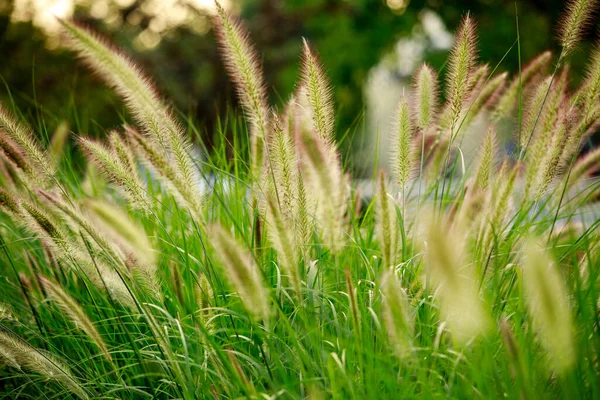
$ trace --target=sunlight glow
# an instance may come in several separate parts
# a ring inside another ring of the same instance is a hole
[[[409,0],[387,0],[387,6],[396,14],[403,14],[406,9],[409,3]]]
[[[151,50],[159,44],[163,36],[174,29],[180,27],[185,27],[200,35],[206,34],[210,28],[210,20],[208,16],[214,12],[215,8],[214,0],[146,0],[136,9],[128,15],[124,22],[120,11],[135,4],[135,0],[15,0],[11,16],[11,22],[30,22],[46,34],[49,47],[56,47],[59,42],[60,24],[56,18],[68,18],[73,16],[76,8],[85,10],[86,14],[97,20],[102,20],[114,29],[125,23],[135,26],[139,25],[143,20],[149,24],[134,40],[135,47],[140,51]],[[219,0],[223,7],[236,12],[234,5],[234,0]]]
[[[13,11],[10,19],[14,22],[25,22],[30,21],[36,26],[41,28],[45,32],[49,34],[56,32],[60,29],[60,25],[56,17],[63,18],[69,17],[73,14],[75,5],[73,0],[23,0],[19,1],[15,1]]]

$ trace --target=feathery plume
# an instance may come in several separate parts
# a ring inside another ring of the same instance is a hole
[[[567,57],[573,50],[581,39],[586,28],[592,23],[596,6],[596,0],[572,0],[568,2],[565,12],[561,18],[559,33],[560,44],[563,47],[562,58]]]
[[[269,161],[272,170],[273,186],[283,217],[291,221],[295,220],[296,203],[298,195],[298,162],[296,150],[293,139],[284,129],[278,116],[274,114],[271,119],[272,123],[272,132],[273,136],[270,142]]]
[[[0,161],[2,172],[2,177],[6,182],[15,186],[23,181],[27,182],[34,169],[24,156],[8,138],[3,138],[0,142]],[[22,171],[22,175],[19,171]]]
[[[298,193],[296,214],[295,229],[294,229],[297,246],[300,250],[305,261],[308,261],[309,253],[309,247],[312,238],[314,227],[314,221],[309,213],[309,210],[313,209],[312,204],[313,198],[309,196],[303,176],[298,173],[298,184],[297,182]]]
[[[54,176],[56,168],[55,163],[51,157],[42,149],[34,138],[30,129],[22,124],[0,104],[0,142],[2,148],[9,156],[19,154],[24,162],[22,165],[16,164],[18,167],[31,163],[31,171],[24,170],[30,179],[43,185],[48,185]],[[13,148],[12,152],[6,150]]]
[[[12,194],[8,192],[1,188],[0,189],[0,209],[10,214],[17,215],[20,211],[17,203]]]
[[[171,118],[167,109],[162,103],[150,81],[137,66],[124,55],[115,49],[111,48],[93,33],[81,27],[70,21],[61,21],[69,38],[69,47],[76,52],[78,56],[110,86],[114,88],[125,103],[138,125],[143,127],[144,133],[167,149],[169,129],[176,133],[179,129],[176,124]]]
[[[18,321],[18,319],[15,315],[10,305],[4,303],[0,303],[0,322]]]
[[[156,255],[148,236],[142,227],[138,224],[121,208],[105,201],[86,199],[83,203],[83,207],[84,211],[97,229],[119,245],[127,254],[134,254],[136,258],[145,266],[155,266],[156,262]]]
[[[424,131],[435,121],[438,104],[438,77],[434,70],[428,64],[423,64],[418,70],[415,77],[414,82],[416,98],[415,104],[416,118],[416,124],[418,129]]]
[[[294,233],[290,228],[289,220],[286,220],[277,202],[271,194],[266,197],[267,210],[266,215],[268,230],[268,237],[274,248],[277,254],[280,266],[284,275],[288,278],[297,294],[300,301],[301,299],[301,281],[298,266],[298,251],[294,237]]]
[[[529,312],[533,320],[534,327],[539,334],[541,342],[550,354],[553,367],[558,373],[563,373],[575,363],[575,346],[571,312],[568,299],[568,292],[556,265],[550,256],[537,241],[531,239],[526,242],[524,250],[523,281]]]
[[[57,195],[47,191],[39,190],[38,192],[40,199],[47,203],[61,214],[73,222],[93,239],[96,245],[104,252],[106,252],[107,256],[109,262],[116,262],[118,266],[123,264],[123,258],[121,252],[111,243],[97,230],[95,225],[84,216],[81,213],[79,209],[65,201]]]
[[[64,231],[60,228],[57,222],[52,220],[51,214],[35,205],[25,201],[21,201],[20,206],[23,211],[24,225],[32,232],[38,235],[46,245],[49,245],[53,251],[55,251],[58,257],[68,262],[71,267],[77,272],[82,272],[85,277],[98,288],[102,290],[106,289],[110,295],[122,304],[131,308],[135,308],[135,303],[130,293],[119,274],[114,270],[97,260],[92,261],[84,256],[85,252],[79,247],[75,241],[68,237]]]
[[[466,98],[471,89],[470,80],[476,60],[475,37],[475,23],[468,13],[463,19],[456,35],[456,40],[449,57],[448,62],[448,72],[446,80],[448,102],[450,113],[449,125],[452,137],[457,133],[454,130]]]
[[[157,298],[162,298],[162,294],[158,280],[154,255],[144,231],[133,222],[129,216],[116,207],[97,201],[86,201],[88,214],[82,213],[79,207],[68,204],[54,194],[39,190],[40,196],[74,223],[93,239],[93,245],[106,255],[107,264],[113,266],[122,274],[131,272],[144,289],[151,291],[152,295]]]
[[[489,125],[487,134],[484,139],[476,170],[474,182],[474,187],[479,190],[485,190],[490,186],[491,176],[494,169],[494,163],[497,147],[495,129],[493,125]]]
[[[283,190],[278,190],[282,212],[286,212],[293,224],[293,230],[297,248],[301,251],[303,258],[308,260],[308,253],[314,227],[314,221],[309,214],[309,210],[314,210],[316,206],[314,194],[307,185],[303,171],[299,148],[301,144],[301,135],[311,131],[310,117],[306,113],[309,108],[308,104],[304,104],[307,100],[302,84],[286,105],[282,118],[273,117],[273,137],[271,141],[272,148],[270,156],[275,160],[273,164],[276,179]],[[287,204],[292,204],[291,208],[286,210]],[[286,199],[286,193],[290,194],[288,199]]]
[[[494,233],[498,236],[502,234],[505,222],[510,209],[512,196],[518,171],[518,165],[509,168],[508,160],[505,160],[497,176],[490,194],[491,195],[483,217],[483,223],[480,234],[482,252],[481,257],[486,261],[492,249],[494,241]]]
[[[252,173],[255,180],[259,179],[262,175],[266,147],[265,144],[268,137],[268,114],[267,97],[260,63],[246,31],[242,25],[229,16],[219,3],[215,2],[217,11],[214,21],[217,37],[220,44],[225,64],[230,76],[236,87],[240,100],[250,124],[250,138]]]
[[[21,369],[20,365],[19,364],[14,356],[10,350],[6,349],[1,345],[0,346],[0,366],[4,367],[7,366],[16,369]]]
[[[268,289],[265,286],[262,279],[260,270],[253,260],[250,252],[244,249],[224,228],[219,225],[212,225],[209,230],[212,236],[212,243],[216,251],[216,256],[221,260],[225,274],[230,283],[239,295],[244,306],[251,316],[256,320],[267,320],[270,314],[269,297]]]
[[[593,51],[587,69],[586,78],[582,86],[582,94],[583,112],[584,116],[588,116],[597,104],[600,96],[600,43],[597,43]]]
[[[402,359],[410,355],[412,351],[413,327],[411,321],[409,303],[407,295],[394,273],[390,269],[386,269],[383,273],[380,279],[380,285],[382,296],[382,312],[389,340],[397,356]]]
[[[3,152],[4,158],[14,166],[22,171],[28,178],[35,174],[34,168],[23,153],[10,138],[6,137],[2,137],[0,134],[0,148]]]
[[[304,38],[303,43],[303,54],[301,66],[302,83],[306,89],[306,93],[310,107],[315,132],[326,142],[332,142],[334,139],[334,110],[331,87],[316,55]]]
[[[210,309],[212,305],[214,296],[212,287],[210,283],[204,273],[200,273],[198,277],[198,282],[196,283],[194,292],[198,313],[200,313],[201,321],[205,324],[206,328],[210,330],[211,326],[210,322],[210,318],[212,314]]]
[[[61,287],[57,284],[40,275],[39,279],[45,291],[55,302],[63,314],[67,317],[80,329],[87,335],[90,339],[102,352],[108,361],[112,363],[112,358],[105,342],[93,323],[80,305]]]
[[[191,145],[181,125],[173,119],[168,108],[163,105],[150,83],[149,79],[143,76],[142,72],[130,61],[125,56],[110,48],[88,31],[68,21],[61,21],[70,38],[70,45],[77,54],[112,87],[114,87],[124,101],[127,108],[143,131],[151,140],[154,144],[158,144],[162,153],[172,159],[178,179],[184,183],[195,196],[199,196],[195,164],[190,154]]]
[[[392,172],[401,189],[404,190],[413,173],[415,156],[416,150],[413,144],[413,125],[411,120],[410,109],[407,99],[403,96],[399,103],[394,131],[393,143],[391,156]]]
[[[316,212],[316,221],[324,244],[334,253],[338,253],[342,248],[345,241],[344,227],[349,198],[347,177],[343,173],[339,156],[336,150],[322,138],[307,131],[303,131],[300,135],[300,149],[302,156],[303,165],[308,176],[308,180],[311,186],[311,193],[315,194]]]
[[[18,191],[19,180],[13,166],[10,161],[8,161],[0,149],[0,186],[13,189]]]
[[[120,191],[124,194],[134,208],[142,210],[150,210],[153,205],[142,182],[137,174],[131,174],[127,166],[123,165],[119,157],[110,150],[101,144],[90,139],[80,138],[80,145],[87,155],[89,160],[106,176],[108,180],[117,186]]]
[[[77,247],[76,242],[72,241],[60,227],[58,221],[53,219],[54,215],[32,203],[25,201],[20,201],[19,206],[22,218],[20,222],[26,229],[39,237],[44,245],[46,247],[59,258],[68,261],[78,260],[81,255],[80,249]],[[97,277],[97,273],[92,272],[89,277],[92,281]],[[87,263],[81,263],[82,266],[87,266]]]
[[[559,122],[552,136],[550,145],[546,152],[544,157],[538,170],[538,174],[536,182],[536,199],[540,199],[554,179],[560,174],[561,170],[564,166],[561,163],[564,151],[570,138],[572,129],[571,121],[565,116]]]
[[[308,94],[308,89],[304,83],[301,81],[288,105],[286,117],[288,118],[289,132],[293,137],[298,147],[301,140],[301,135],[310,133],[312,134],[316,134]],[[326,143],[333,145],[332,141],[326,141]]]
[[[71,250],[70,243],[65,234],[59,226],[57,221],[52,220],[52,214],[46,211],[41,209],[32,203],[25,201],[20,201],[20,207],[24,210],[23,214],[25,217],[27,225],[30,230],[39,234],[42,238],[47,239],[54,244],[65,254],[69,254]]]
[[[182,131],[177,134],[173,134],[169,136],[169,143],[172,150],[170,160],[173,159],[177,178],[187,189],[188,195],[187,202],[194,205],[194,210],[201,207],[201,200],[204,197],[200,191],[200,183],[198,177],[198,170],[195,162],[191,154],[192,146],[187,136]]]
[[[293,159],[296,164],[290,171],[294,171],[291,175],[296,177],[296,185],[289,185],[290,189],[295,191],[295,202],[292,210],[295,239],[304,259],[308,261],[308,256],[315,223],[311,211],[316,208],[316,197],[314,192],[310,187],[310,182],[305,179],[307,173],[303,169],[300,149],[302,140],[301,135],[311,131],[310,117],[308,112],[309,108],[304,86],[302,84],[288,102],[284,111],[281,132],[275,128],[273,143],[281,143],[280,150],[274,150],[272,157],[277,158],[277,151],[287,155],[286,159]],[[282,133],[287,137],[291,143],[286,139],[277,137]],[[285,180],[280,179],[283,183]]]
[[[442,313],[456,342],[462,345],[474,338],[485,333],[489,327],[489,316],[484,303],[478,292],[474,274],[465,256],[466,251],[463,244],[458,240],[464,240],[464,235],[459,232],[459,227],[453,226],[451,230],[446,222],[433,220],[427,225],[425,250],[427,271],[436,290],[436,295],[439,299]]]
[[[566,118],[566,114],[563,109],[567,99],[565,91],[567,86],[567,69],[565,68],[559,78],[555,80],[553,85],[549,86],[552,81],[551,77],[547,78],[536,90],[520,137],[522,153],[526,151],[527,171],[525,192],[528,197],[532,190],[536,191],[543,186],[541,176],[549,172],[554,173],[553,168],[544,168],[549,153],[559,151],[561,154],[554,154],[552,158],[556,158],[555,166],[559,165],[560,157],[566,146],[570,133],[564,125],[568,122],[570,126],[572,117]],[[552,146],[557,143],[557,135],[564,143],[559,150]]]
[[[120,136],[118,132],[113,130],[109,134],[109,140],[110,146],[114,155],[116,155],[122,165],[133,175],[138,176],[138,169],[134,152],[132,150],[130,145]]]
[[[378,182],[378,192],[375,205],[376,219],[376,234],[381,247],[383,266],[387,268],[395,265],[397,253],[400,246],[400,235],[396,211],[388,193],[384,173],[380,172]]]
[[[16,190],[19,186],[20,180],[16,171],[14,165],[11,161],[7,159],[6,155],[2,151],[0,142],[0,183],[5,187],[11,187]]]
[[[34,348],[19,338],[10,333],[4,331],[0,331],[0,358],[11,361],[11,365],[21,369],[26,369],[35,372],[48,379],[54,380],[67,390],[83,399],[88,399],[89,395],[79,381],[72,375],[67,366],[53,355],[45,351]]]
[[[199,186],[196,184],[191,184],[181,177],[177,170],[173,168],[172,164],[163,156],[158,148],[147,141],[136,131],[130,127],[126,127],[126,130],[136,147],[137,152],[146,163],[150,167],[157,173],[160,181],[173,195],[180,206],[188,209],[195,221],[201,225],[204,221],[203,212],[203,197],[199,192]]]
[[[131,292],[124,280],[123,276],[119,274],[116,270],[97,261],[94,263],[97,265],[90,265],[90,261],[83,259],[79,260],[75,260],[78,266],[83,269],[84,274],[90,281],[92,283],[101,290],[106,291],[112,298],[125,307],[136,311],[138,310],[134,296]],[[96,267],[99,271],[97,273]]]

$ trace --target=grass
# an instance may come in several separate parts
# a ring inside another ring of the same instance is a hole
[[[63,22],[75,52],[122,97],[136,127],[126,126],[97,142],[79,137],[79,147],[89,163],[84,175],[74,166],[60,130],[49,151],[36,140],[33,132],[4,107],[0,110],[1,179],[0,200],[0,260],[5,267],[0,286],[0,398],[415,398],[596,398],[600,392],[598,290],[600,246],[596,203],[600,186],[592,174],[597,170],[599,151],[578,155],[600,116],[600,50],[591,55],[588,75],[578,90],[568,88],[565,64],[594,2],[578,0],[568,7],[561,38],[564,48],[550,74],[546,70],[552,55],[544,53],[511,79],[476,61],[474,19],[466,17],[448,62],[445,102],[440,101],[438,75],[427,66],[417,72],[414,90],[400,101],[393,127],[392,176],[381,173],[366,185],[351,183],[344,171],[334,138],[334,109],[325,72],[314,49],[305,41],[299,88],[283,110],[270,112],[258,60],[242,25],[220,9],[215,19],[228,70],[238,88],[246,118],[231,117],[218,123],[215,145],[206,158],[195,157],[189,138],[196,127],[182,127],[133,63],[72,22]],[[467,164],[462,146],[474,137],[482,143],[480,152]],[[517,144],[514,153],[501,150],[505,141]],[[373,196],[360,195],[371,188]]]

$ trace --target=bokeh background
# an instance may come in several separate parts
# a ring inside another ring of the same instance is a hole
[[[560,14],[565,5],[563,0],[335,0],[220,0],[224,6],[243,19],[261,56],[272,104],[280,107],[295,88],[302,37],[307,38],[318,50],[333,84],[338,116],[338,133],[344,152],[354,154],[349,160],[361,160],[361,152],[371,152],[374,134],[385,130],[397,99],[410,81],[410,75],[422,61],[442,70],[455,30],[465,12],[471,12],[479,25],[479,52],[481,60],[506,71],[518,72],[519,61],[517,49],[517,14],[519,23],[521,55],[523,62],[546,49],[558,50],[555,35]],[[100,32],[139,63],[155,81],[159,91],[181,114],[182,119],[191,121],[208,147],[214,142],[217,119],[239,112],[234,94],[219,57],[211,24],[214,0],[0,0],[0,101],[12,104],[27,119],[42,131],[51,133],[64,120],[76,134],[101,136],[127,119],[123,106],[117,97],[75,60],[72,54],[61,47],[60,27],[55,17],[74,18]],[[599,33],[595,25],[588,32],[584,43],[570,61],[575,83],[581,78],[588,53]],[[363,168],[360,163],[350,164],[356,170]],[[371,146],[366,146],[365,137],[369,137]]]

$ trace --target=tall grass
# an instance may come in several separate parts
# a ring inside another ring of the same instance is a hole
[[[595,149],[580,157],[581,149],[600,122],[600,50],[594,50],[584,82],[574,91],[569,84],[568,56],[574,51],[596,2],[571,1],[560,29],[561,55],[541,54],[513,78],[477,61],[475,20],[467,14],[457,35],[442,86],[434,69],[425,65],[416,72],[413,88],[400,99],[392,125],[391,178],[381,171],[371,183],[373,196],[365,199],[346,173],[335,140],[335,109],[328,80],[314,48],[304,42],[298,89],[281,110],[269,108],[259,60],[244,27],[219,7],[215,20],[227,70],[238,90],[248,126],[232,115],[219,123],[217,146],[207,159],[197,159],[185,129],[135,65],[93,33],[68,20],[63,22],[70,48],[120,95],[136,127],[125,125],[99,142],[78,135],[78,145],[89,165],[82,179],[64,155],[64,131],[48,147],[36,140],[34,132],[2,105],[0,112],[0,243],[3,272],[0,282],[0,390],[2,398],[359,398],[596,398],[600,392],[598,313],[600,249],[598,206],[600,187],[597,178],[599,151]],[[477,155],[464,155],[467,141],[481,144]]]

